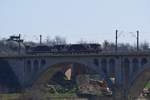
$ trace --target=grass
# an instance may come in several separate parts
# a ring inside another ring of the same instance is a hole
[[[150,88],[150,82],[148,82],[145,86],[145,88]]]
[[[46,93],[45,95],[46,97],[55,98],[76,98],[77,97],[75,93],[67,93],[59,94],[55,93],[51,94],[52,93]],[[10,93],[6,94],[0,94],[0,100],[21,100],[18,98],[21,98],[19,97],[23,95],[23,94],[19,93]],[[29,96],[29,94],[25,93],[24,95]],[[32,94],[31,93],[31,95],[32,95]]]
[[[61,97],[59,98],[68,97],[76,97],[76,94],[72,93],[65,93],[63,94],[47,94],[51,97]]]
[[[7,94],[0,94],[0,100],[17,100],[19,98],[20,94],[16,93],[9,93]]]

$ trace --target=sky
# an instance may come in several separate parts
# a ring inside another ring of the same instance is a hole
[[[16,35],[20,33],[25,40],[29,40],[38,41],[39,39],[39,35],[42,34],[45,41],[47,37],[53,38],[55,36],[60,36],[65,38],[70,43],[74,43],[78,41],[83,40],[91,42],[97,42],[101,43],[102,41],[107,40],[113,42],[115,41],[115,30],[118,29],[119,37],[118,42],[132,43],[132,44],[136,42],[136,31],[139,30],[140,32],[140,42],[146,41],[150,42],[150,12],[149,14],[150,6],[150,0],[0,0],[0,30],[1,38],[7,37],[11,35]]]

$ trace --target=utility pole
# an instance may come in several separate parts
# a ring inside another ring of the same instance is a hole
[[[42,44],[42,35],[40,35],[40,44]]]
[[[21,34],[19,34],[19,41],[18,39],[19,45],[19,51],[18,51],[20,55],[21,51],[21,45],[20,44],[21,40],[20,42]]]
[[[139,31],[137,29],[137,51],[139,51]]]
[[[42,35],[40,35],[40,44],[42,44]]]
[[[116,45],[115,50],[117,53],[118,49],[118,30],[116,30]]]

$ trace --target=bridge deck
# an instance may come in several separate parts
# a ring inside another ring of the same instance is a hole
[[[34,54],[22,54],[18,55],[20,54],[16,55],[0,55],[0,59],[5,58],[25,58],[40,57],[80,57],[81,55],[81,57],[85,56],[90,57],[88,56],[92,57],[107,56],[150,56],[150,52],[116,52],[118,53],[114,52],[104,52],[100,53],[71,53],[73,54],[69,53],[63,53],[65,54],[59,53],[55,53],[57,54],[52,53],[48,53]]]

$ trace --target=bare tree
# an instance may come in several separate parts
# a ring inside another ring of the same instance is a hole
[[[55,36],[54,40],[56,44],[57,45],[66,44],[66,39],[62,37],[58,36]]]
[[[146,51],[150,50],[149,47],[149,43],[145,41],[144,43],[141,43],[140,48],[142,51]]]
[[[67,43],[65,38],[59,36],[55,36],[54,39],[52,39],[49,37],[48,36],[45,44],[48,45],[59,45],[66,44]]]
[[[82,39],[78,41],[77,44],[87,44],[87,41],[86,41]]]
[[[103,49],[107,51],[108,50],[110,49],[110,43],[106,40],[104,40],[104,42],[102,44]]]

